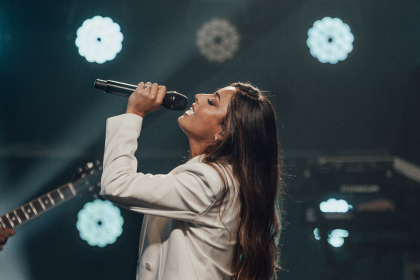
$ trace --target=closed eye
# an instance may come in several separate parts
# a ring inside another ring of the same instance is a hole
[[[208,102],[211,106],[215,106],[215,104],[209,99],[208,98]]]

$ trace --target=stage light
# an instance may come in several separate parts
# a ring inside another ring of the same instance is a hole
[[[122,48],[123,35],[120,31],[120,26],[112,21],[112,19],[108,17],[95,16],[91,19],[88,19],[83,22],[82,26],[78,28],[75,43],[81,56],[85,57],[88,62],[95,62],[99,64],[109,61],[115,58],[116,54],[120,52]]]
[[[327,240],[330,245],[337,248],[342,246],[343,245],[345,240],[343,239],[349,236],[349,232],[347,230],[339,229],[333,229],[328,235],[328,236]],[[315,239],[320,241],[321,237],[319,233],[319,229],[317,228],[313,231]]]
[[[348,210],[352,209],[352,206],[348,204],[345,200],[341,199],[337,200],[333,198],[331,198],[326,201],[327,202],[321,202],[319,207],[320,207],[321,212],[328,213],[344,213],[348,212]]]
[[[84,205],[83,209],[79,211],[76,226],[79,231],[80,237],[92,246],[104,247],[109,244],[113,244],[122,233],[122,226],[124,222],[123,218],[118,207],[114,206],[111,202],[97,199],[92,202],[89,202]]]
[[[349,232],[347,230],[339,229],[334,229],[334,231],[333,229],[329,235],[331,237],[342,237],[344,238],[349,236]]]
[[[335,64],[339,61],[345,60],[350,52],[353,50],[354,35],[350,31],[350,27],[341,20],[342,19],[336,18],[325,17],[321,20],[315,21],[313,27],[308,30],[307,46],[309,47],[311,55],[318,59],[320,62],[325,63]]]
[[[317,228],[315,228],[313,232],[314,234],[314,236],[316,240],[320,240],[321,238],[319,234],[319,229]]]
[[[197,37],[196,44],[199,48],[199,52],[211,62],[216,62],[221,63],[227,60],[232,58],[239,48],[240,37],[235,27],[228,22],[230,21],[219,19],[214,19],[205,23],[197,32]]]
[[[344,238],[340,237],[329,237],[328,239],[328,243],[332,246],[337,248],[342,246],[344,243]]]
[[[328,236],[328,243],[332,246],[337,248],[342,246],[343,245],[345,241],[344,238],[349,236],[349,234],[347,230],[339,229],[335,229],[331,231],[331,232]]]

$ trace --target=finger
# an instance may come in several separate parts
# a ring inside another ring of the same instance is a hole
[[[9,235],[6,231],[2,230],[1,232],[0,230],[0,244],[5,244],[9,236]]]
[[[142,95],[148,98],[148,99],[153,97],[150,95],[151,87],[152,86],[150,82],[148,82],[144,84],[144,89],[142,91]]]
[[[141,82],[140,83],[139,82],[135,91],[137,94],[141,92],[144,88],[144,84],[145,83]]]
[[[0,229],[0,241],[2,241],[2,239],[7,238],[9,235],[6,230],[7,229]]]
[[[150,96],[154,99],[156,98],[159,88],[158,84],[156,83],[152,84],[151,87]]]
[[[152,83],[151,82],[147,82],[146,84],[145,82],[145,89],[149,89],[150,90],[152,86]]]
[[[7,233],[9,234],[7,235],[15,235],[15,233],[16,233],[14,229],[10,228],[6,228],[3,230]]]
[[[159,86],[159,88],[158,93],[156,98],[158,103],[160,104],[162,103],[164,98],[166,94],[167,88],[164,86]]]

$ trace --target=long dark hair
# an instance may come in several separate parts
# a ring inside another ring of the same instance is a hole
[[[279,255],[277,244],[280,232],[281,216],[281,210],[280,205],[283,193],[280,182],[280,174],[279,147],[275,113],[271,104],[256,87],[249,84],[239,83],[233,83],[237,91],[232,98],[225,117],[222,122],[223,139],[206,148],[204,162],[216,169],[224,182],[224,189],[222,193],[219,214],[223,202],[229,194],[225,177],[216,165],[226,166],[231,165],[233,178],[239,186],[240,218],[236,239],[232,264],[232,279],[241,280],[267,280],[276,276],[276,271],[278,267]]]

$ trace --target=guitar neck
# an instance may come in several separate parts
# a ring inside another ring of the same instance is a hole
[[[4,228],[6,227],[15,228],[20,225],[38,216],[55,207],[72,198],[76,195],[76,191],[72,183],[67,183],[50,192],[47,193],[29,202],[0,217],[0,227]]]

